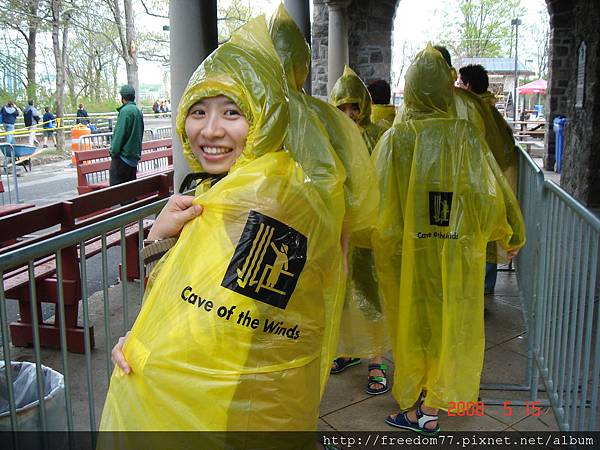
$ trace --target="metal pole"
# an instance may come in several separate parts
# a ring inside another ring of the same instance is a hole
[[[518,28],[520,24],[522,24],[521,20],[518,18],[511,20],[511,25],[515,25],[515,45],[514,68],[514,78],[513,101],[513,120],[516,121],[517,119],[517,95],[518,73]]]
[[[175,168],[174,183],[176,192],[185,176],[190,170],[182,154],[182,146],[175,132],[176,128],[176,115],[181,97],[187,85],[189,79],[199,65],[218,45],[217,14],[217,0],[190,1],[186,0],[172,0],[169,5],[170,27],[171,83],[171,92],[173,143],[173,163]]]

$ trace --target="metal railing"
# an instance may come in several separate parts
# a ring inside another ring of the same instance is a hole
[[[157,139],[168,138],[172,137],[172,128],[169,126],[165,127],[158,127],[154,129],[154,139]]]
[[[110,133],[103,133],[84,135],[80,137],[79,142],[79,150],[93,150],[105,148],[109,148],[111,144],[113,132]]]
[[[55,368],[64,374],[66,423],[68,430],[97,430],[99,413],[102,406],[94,396],[94,386],[102,382],[102,391],[106,391],[111,374],[110,349],[116,340],[116,336],[122,336],[134,321],[130,309],[131,296],[127,290],[132,290],[132,284],[139,292],[138,307],[144,294],[143,283],[132,283],[122,282],[122,320],[120,325],[111,319],[109,295],[107,236],[115,232],[120,233],[121,263],[121,274],[128,272],[125,248],[126,225],[137,222],[140,247],[143,240],[143,219],[157,214],[167,201],[163,200],[151,204],[90,225],[11,252],[0,255],[0,324],[2,351],[5,367],[11,367],[11,352],[25,353],[35,361],[38,384],[39,414],[41,430],[47,430],[47,415],[42,386],[42,365],[63,365]],[[32,313],[33,349],[13,349],[10,345],[7,306],[4,287],[5,277],[9,269],[28,265],[30,304]],[[55,312],[60,334],[60,359],[56,351],[41,349],[38,313],[34,261],[49,254],[55,254],[58,302]],[[80,258],[82,319],[84,334],[85,355],[74,355],[67,352],[67,329],[63,319],[65,315],[64,286],[62,277],[61,250],[74,245],[78,246]],[[97,294],[93,306],[88,290],[87,263],[85,255],[86,241],[97,237],[101,239],[100,265],[102,273],[101,306]],[[11,426],[12,431],[20,430],[11,371],[6,370],[6,380]],[[103,326],[95,336],[96,347],[101,351],[93,351],[90,343],[91,306],[96,312],[93,322],[103,321]],[[85,373],[69,370],[70,363],[81,365],[82,357],[85,363]],[[144,268],[140,260],[141,279],[144,279]],[[82,417],[87,405],[87,421]],[[85,396],[87,391],[87,402],[80,402]]]
[[[4,192],[0,193],[2,200],[2,205],[9,203],[13,203],[13,195],[14,197],[14,203],[20,203],[21,201],[19,197],[18,183],[16,163],[16,159],[13,155],[15,154],[13,146],[8,143],[0,143],[0,155],[3,161],[2,166],[2,172],[0,175],[0,181],[2,176],[6,176],[6,183],[3,182],[4,189],[7,194],[8,201],[6,201]],[[10,181],[12,176],[12,182]]]
[[[517,272],[529,337],[528,380],[532,400],[538,397],[540,377],[561,431],[589,431],[598,429],[597,413],[600,378],[600,315],[598,311],[598,260],[600,229],[600,220],[556,184],[543,178],[542,171],[521,148],[520,152],[519,197],[526,224],[528,242],[517,259]]]
[[[100,133],[81,136],[79,142],[79,148],[83,150],[93,150],[110,147],[112,140],[113,132],[108,133]],[[144,129],[143,141],[147,141],[171,137],[171,127],[162,127],[154,129]]]

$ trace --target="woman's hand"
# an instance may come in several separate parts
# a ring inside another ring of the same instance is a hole
[[[175,237],[179,235],[185,223],[201,214],[202,210],[201,206],[192,204],[194,197],[192,196],[175,194],[171,197],[155,221],[148,235],[148,240],[157,240]]]
[[[125,374],[131,373],[131,369],[127,362],[123,353],[123,347],[130,333],[131,332],[127,332],[125,336],[119,338],[117,343],[112,350],[111,355],[112,362],[117,366],[121,368]]]

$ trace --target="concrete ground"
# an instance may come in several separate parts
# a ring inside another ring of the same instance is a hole
[[[495,295],[486,297],[485,317],[486,325],[486,348],[482,383],[521,384],[525,381],[527,365],[527,335],[520,306],[520,302],[515,273],[499,272]],[[371,396],[365,393],[367,372],[366,362],[330,377],[321,406],[321,415],[319,421],[319,429],[323,431],[341,430],[346,431],[387,431],[398,430],[384,423],[385,416],[398,411],[398,407],[390,392],[380,396]],[[442,412],[440,416],[440,427],[445,431],[555,431],[559,428],[549,407],[542,407],[540,416],[527,415],[525,406],[510,405],[513,411],[504,410],[504,406],[491,404],[493,400],[509,401],[527,400],[527,392],[505,391],[490,391],[481,389],[480,395],[485,407],[485,414],[481,416],[450,417]],[[388,357],[388,362],[393,368],[393,361]]]
[[[112,367],[108,359],[110,348],[133,321],[141,303],[139,283],[133,282],[126,285],[126,295],[121,284],[109,287],[106,307],[109,312],[108,330],[110,337],[107,344],[104,319],[105,304],[103,292],[98,292],[89,298],[90,321],[93,326],[96,346],[90,357],[91,372],[87,370],[85,355],[67,354],[67,360],[75,430],[92,430],[98,425]],[[520,306],[515,272],[499,272],[495,295],[486,297],[486,349],[482,383],[522,384],[525,380],[527,363],[527,335]],[[330,377],[322,403],[318,428],[322,431],[389,431],[395,430],[383,422],[388,414],[397,412],[398,408],[390,393],[378,396],[370,396],[365,393],[367,371],[366,362]],[[450,417],[445,413],[440,414],[440,425],[444,431],[557,431],[558,427],[550,408],[542,406],[539,418],[528,413],[525,406],[511,405],[512,411],[504,410],[503,405],[492,404],[492,399],[517,402],[528,398],[527,392],[509,391],[490,391],[481,389],[480,397],[485,404],[485,414],[480,417]],[[42,349],[42,363],[64,373],[62,354],[58,351]],[[31,349],[11,348],[12,360],[35,361],[35,357]],[[124,293],[128,299],[128,325],[124,324],[123,303]],[[387,354],[387,361],[393,368],[393,362]],[[393,384],[393,374],[390,380]]]

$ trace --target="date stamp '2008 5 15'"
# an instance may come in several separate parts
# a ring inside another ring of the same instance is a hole
[[[481,401],[475,402],[461,402],[449,402],[449,407],[447,412],[449,417],[462,416],[485,416],[485,403]],[[541,413],[540,402],[538,401],[526,401],[524,405],[525,407],[525,412],[526,416],[530,416],[539,417]],[[504,401],[502,407],[504,416],[509,417],[513,415],[513,406],[511,401]]]

